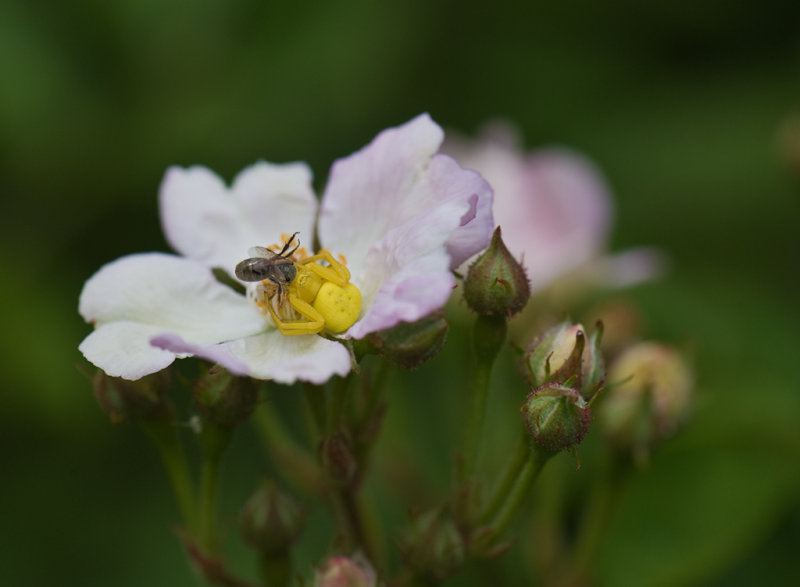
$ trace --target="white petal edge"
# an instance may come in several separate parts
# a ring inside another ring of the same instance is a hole
[[[80,296],[79,311],[86,321],[98,326],[119,321],[134,322],[154,327],[157,331],[150,333],[173,332],[194,344],[209,345],[251,335],[263,330],[267,325],[261,313],[243,296],[218,282],[209,268],[188,259],[161,253],[144,253],[123,257],[102,267],[86,282]]]
[[[351,356],[342,344],[314,335],[286,336],[275,330],[219,345],[205,347],[189,344],[175,336],[158,336],[152,342],[177,353],[190,353],[222,365],[234,374],[289,384],[300,380],[322,385],[334,375],[345,376],[351,369]]]
[[[116,321],[99,327],[85,338],[78,348],[86,359],[109,375],[130,380],[135,380],[163,369],[170,365],[176,358],[175,353],[150,346],[150,339],[160,331],[159,327],[134,322]]]
[[[198,166],[188,168],[172,167],[166,173],[161,185],[159,197],[162,225],[167,240],[174,249],[185,256],[199,261],[211,267],[220,267],[232,274],[236,263],[247,256],[247,250],[253,245],[266,246],[280,242],[280,234],[300,232],[300,238],[310,244],[313,238],[313,227],[317,204],[311,185],[312,173],[305,163],[274,164],[259,161],[238,174],[229,190],[215,173],[206,168]]]

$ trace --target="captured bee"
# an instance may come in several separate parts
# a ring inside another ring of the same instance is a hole
[[[344,332],[359,318],[362,303],[360,291],[350,281],[350,272],[344,264],[336,260],[327,249],[322,249],[315,255],[298,260],[293,258],[300,245],[295,233],[288,238],[280,251],[276,252],[264,247],[252,247],[249,252],[251,256],[236,265],[235,274],[242,281],[259,283],[256,290],[256,303],[261,310],[269,313],[280,332],[286,335],[315,334],[325,330],[335,333]]]
[[[274,252],[264,247],[253,247],[248,251],[253,256],[238,263],[235,268],[236,277],[245,282],[255,282],[267,280],[273,283],[280,288],[286,286],[295,279],[297,271],[292,257],[300,246],[298,241],[294,248],[289,250],[297,234],[295,232],[285,244],[280,252]]]

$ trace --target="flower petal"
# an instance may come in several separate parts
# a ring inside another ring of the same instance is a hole
[[[419,214],[423,204],[432,204],[413,200],[409,196],[418,182],[425,176],[430,159],[436,153],[443,138],[443,132],[426,113],[401,126],[384,130],[367,146],[348,157],[338,160],[333,164],[321,206],[318,227],[320,242],[335,253],[344,253],[347,257],[349,266],[357,271],[364,261],[370,246],[381,238],[390,229]]]
[[[221,267],[232,274],[236,263],[246,257],[248,249],[255,245],[265,246],[280,242],[281,233],[300,232],[303,239],[310,245],[313,238],[313,225],[317,204],[311,185],[311,172],[303,162],[281,165],[259,162],[243,170],[235,179],[231,188],[227,188],[216,174],[205,168],[197,166],[186,169],[173,167],[167,171],[160,189],[160,206],[162,223],[167,240],[177,252],[213,267]]]
[[[270,379],[283,384],[291,384],[299,380],[319,384],[326,382],[333,375],[345,376],[351,370],[351,357],[344,345],[315,335],[286,336],[274,330],[246,338],[226,343],[222,346],[231,357],[246,365],[250,376],[259,379]]]
[[[179,335],[171,333],[164,333],[151,338],[150,343],[152,346],[175,354],[188,355],[195,355],[211,361],[224,367],[233,374],[239,376],[247,376],[249,373],[248,367],[243,363],[231,355],[224,344],[206,346],[191,344],[182,339]]]
[[[118,321],[102,325],[86,337],[79,347],[85,358],[111,376],[134,380],[163,369],[170,365],[177,356],[173,353],[151,346],[150,339],[161,330],[159,326],[126,321]]]
[[[391,251],[384,249],[374,249],[366,264],[385,267],[389,275],[374,292],[362,285],[370,300],[365,314],[348,332],[345,336],[360,339],[370,333],[394,326],[401,322],[413,322],[444,306],[450,296],[455,285],[455,279],[449,268],[450,258],[441,248],[392,271],[391,264]]]
[[[321,243],[336,253],[345,253],[355,283],[364,297],[364,316],[347,334],[356,337],[406,321],[418,319],[446,303],[455,282],[449,270],[487,246],[493,229],[491,187],[478,173],[462,169],[453,159],[444,155],[434,155],[442,140],[442,131],[426,114],[402,126],[381,132],[372,143],[360,151],[334,164],[320,211],[319,232]]]
[[[160,253],[147,253],[127,256],[105,265],[86,282],[80,296],[79,310],[84,319],[99,326],[119,321],[137,323],[154,327],[156,331],[148,331],[150,336],[164,332],[173,332],[196,344],[208,345],[250,335],[265,329],[266,323],[260,312],[243,296],[216,281],[210,269],[191,260]]]

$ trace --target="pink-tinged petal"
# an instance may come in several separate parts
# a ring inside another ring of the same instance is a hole
[[[243,296],[216,281],[209,268],[191,260],[160,253],[146,253],[127,256],[105,265],[86,282],[80,296],[79,311],[86,321],[99,326],[119,321],[133,322],[154,327],[149,337],[164,332],[172,332],[195,344],[209,345],[253,334],[265,328],[265,322],[260,312]]]
[[[150,345],[150,339],[161,330],[159,326],[126,321],[118,321],[102,325],[84,339],[78,347],[86,359],[109,375],[131,380],[135,380],[163,369],[170,365],[176,358],[175,354]]]
[[[321,205],[318,229],[320,240],[325,247],[347,256],[349,266],[357,268],[361,266],[371,245],[380,239],[390,229],[421,213],[426,206],[437,202],[420,202],[409,197],[421,179],[425,177],[431,157],[436,153],[443,138],[443,132],[426,113],[401,126],[384,130],[367,146],[348,157],[338,160],[333,164]]]
[[[221,267],[232,274],[236,263],[246,257],[248,249],[255,245],[265,246],[280,242],[281,233],[301,232],[300,238],[310,244],[313,237],[313,225],[317,204],[311,185],[311,172],[304,163],[294,163],[281,165],[259,162],[243,170],[235,179],[231,188],[227,188],[217,175],[203,167],[180,168],[172,167],[167,171],[160,189],[160,209],[163,228],[168,242],[179,253],[213,267]]]
[[[430,169],[425,183],[421,184],[420,190],[437,194],[440,201],[453,201],[468,202],[469,208],[461,217],[458,227],[453,230],[447,240],[447,251],[451,257],[450,268],[456,268],[468,258],[485,249],[489,244],[495,225],[492,211],[494,198],[492,189],[487,181],[477,172],[461,168],[456,161],[445,155],[437,155],[431,161]]]
[[[498,141],[496,132],[469,148],[463,141],[448,145],[449,151],[458,155],[460,164],[480,171],[495,190],[494,221],[502,227],[504,241],[512,253],[523,258],[534,290],[543,288],[562,275],[598,256],[605,248],[611,220],[611,202],[605,180],[591,161],[575,152],[560,148],[543,149],[525,157],[516,147],[510,132],[506,131]]]
[[[637,247],[595,260],[580,270],[578,278],[582,277],[589,283],[605,288],[616,288],[627,287],[662,276],[667,271],[668,259],[663,252],[650,247]]]
[[[249,376],[259,379],[266,379],[285,384],[291,384],[297,381],[305,381],[317,384],[325,383],[332,375],[344,376],[351,370],[351,358],[349,352],[342,344],[314,335],[286,336],[275,330],[230,342],[220,346],[233,358],[246,366]]]
[[[362,286],[367,292],[369,303],[365,303],[366,311],[363,317],[347,332],[346,336],[359,339],[370,333],[394,326],[401,322],[413,322],[444,306],[455,287],[455,278],[449,269],[450,257],[440,248],[399,268],[393,267],[391,251],[384,249],[374,249],[366,264],[376,266],[383,264],[389,277],[374,292]]]
[[[232,356],[224,344],[205,346],[188,343],[176,334],[164,333],[150,339],[150,344],[154,347],[176,354],[197,356],[221,365],[233,374],[239,376],[249,376],[249,369],[243,362]]]

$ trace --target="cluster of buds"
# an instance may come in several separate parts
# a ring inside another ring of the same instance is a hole
[[[364,556],[359,553],[352,557],[337,556],[329,558],[315,571],[314,587],[374,587],[378,584],[376,572]]]
[[[536,443],[551,452],[574,448],[581,442],[588,431],[591,418],[590,402],[602,387],[605,380],[605,367],[599,348],[603,325],[599,322],[595,332],[589,337],[582,325],[565,321],[547,331],[535,340],[526,351],[523,362],[525,375],[532,389],[521,409],[527,429]]]
[[[692,376],[685,361],[676,350],[665,344],[653,342],[643,342],[631,347],[616,359],[609,371],[610,389],[598,412],[598,418],[603,432],[618,449],[632,454],[633,458],[639,462],[645,461],[653,447],[673,434],[686,419],[690,409],[692,385]]]

